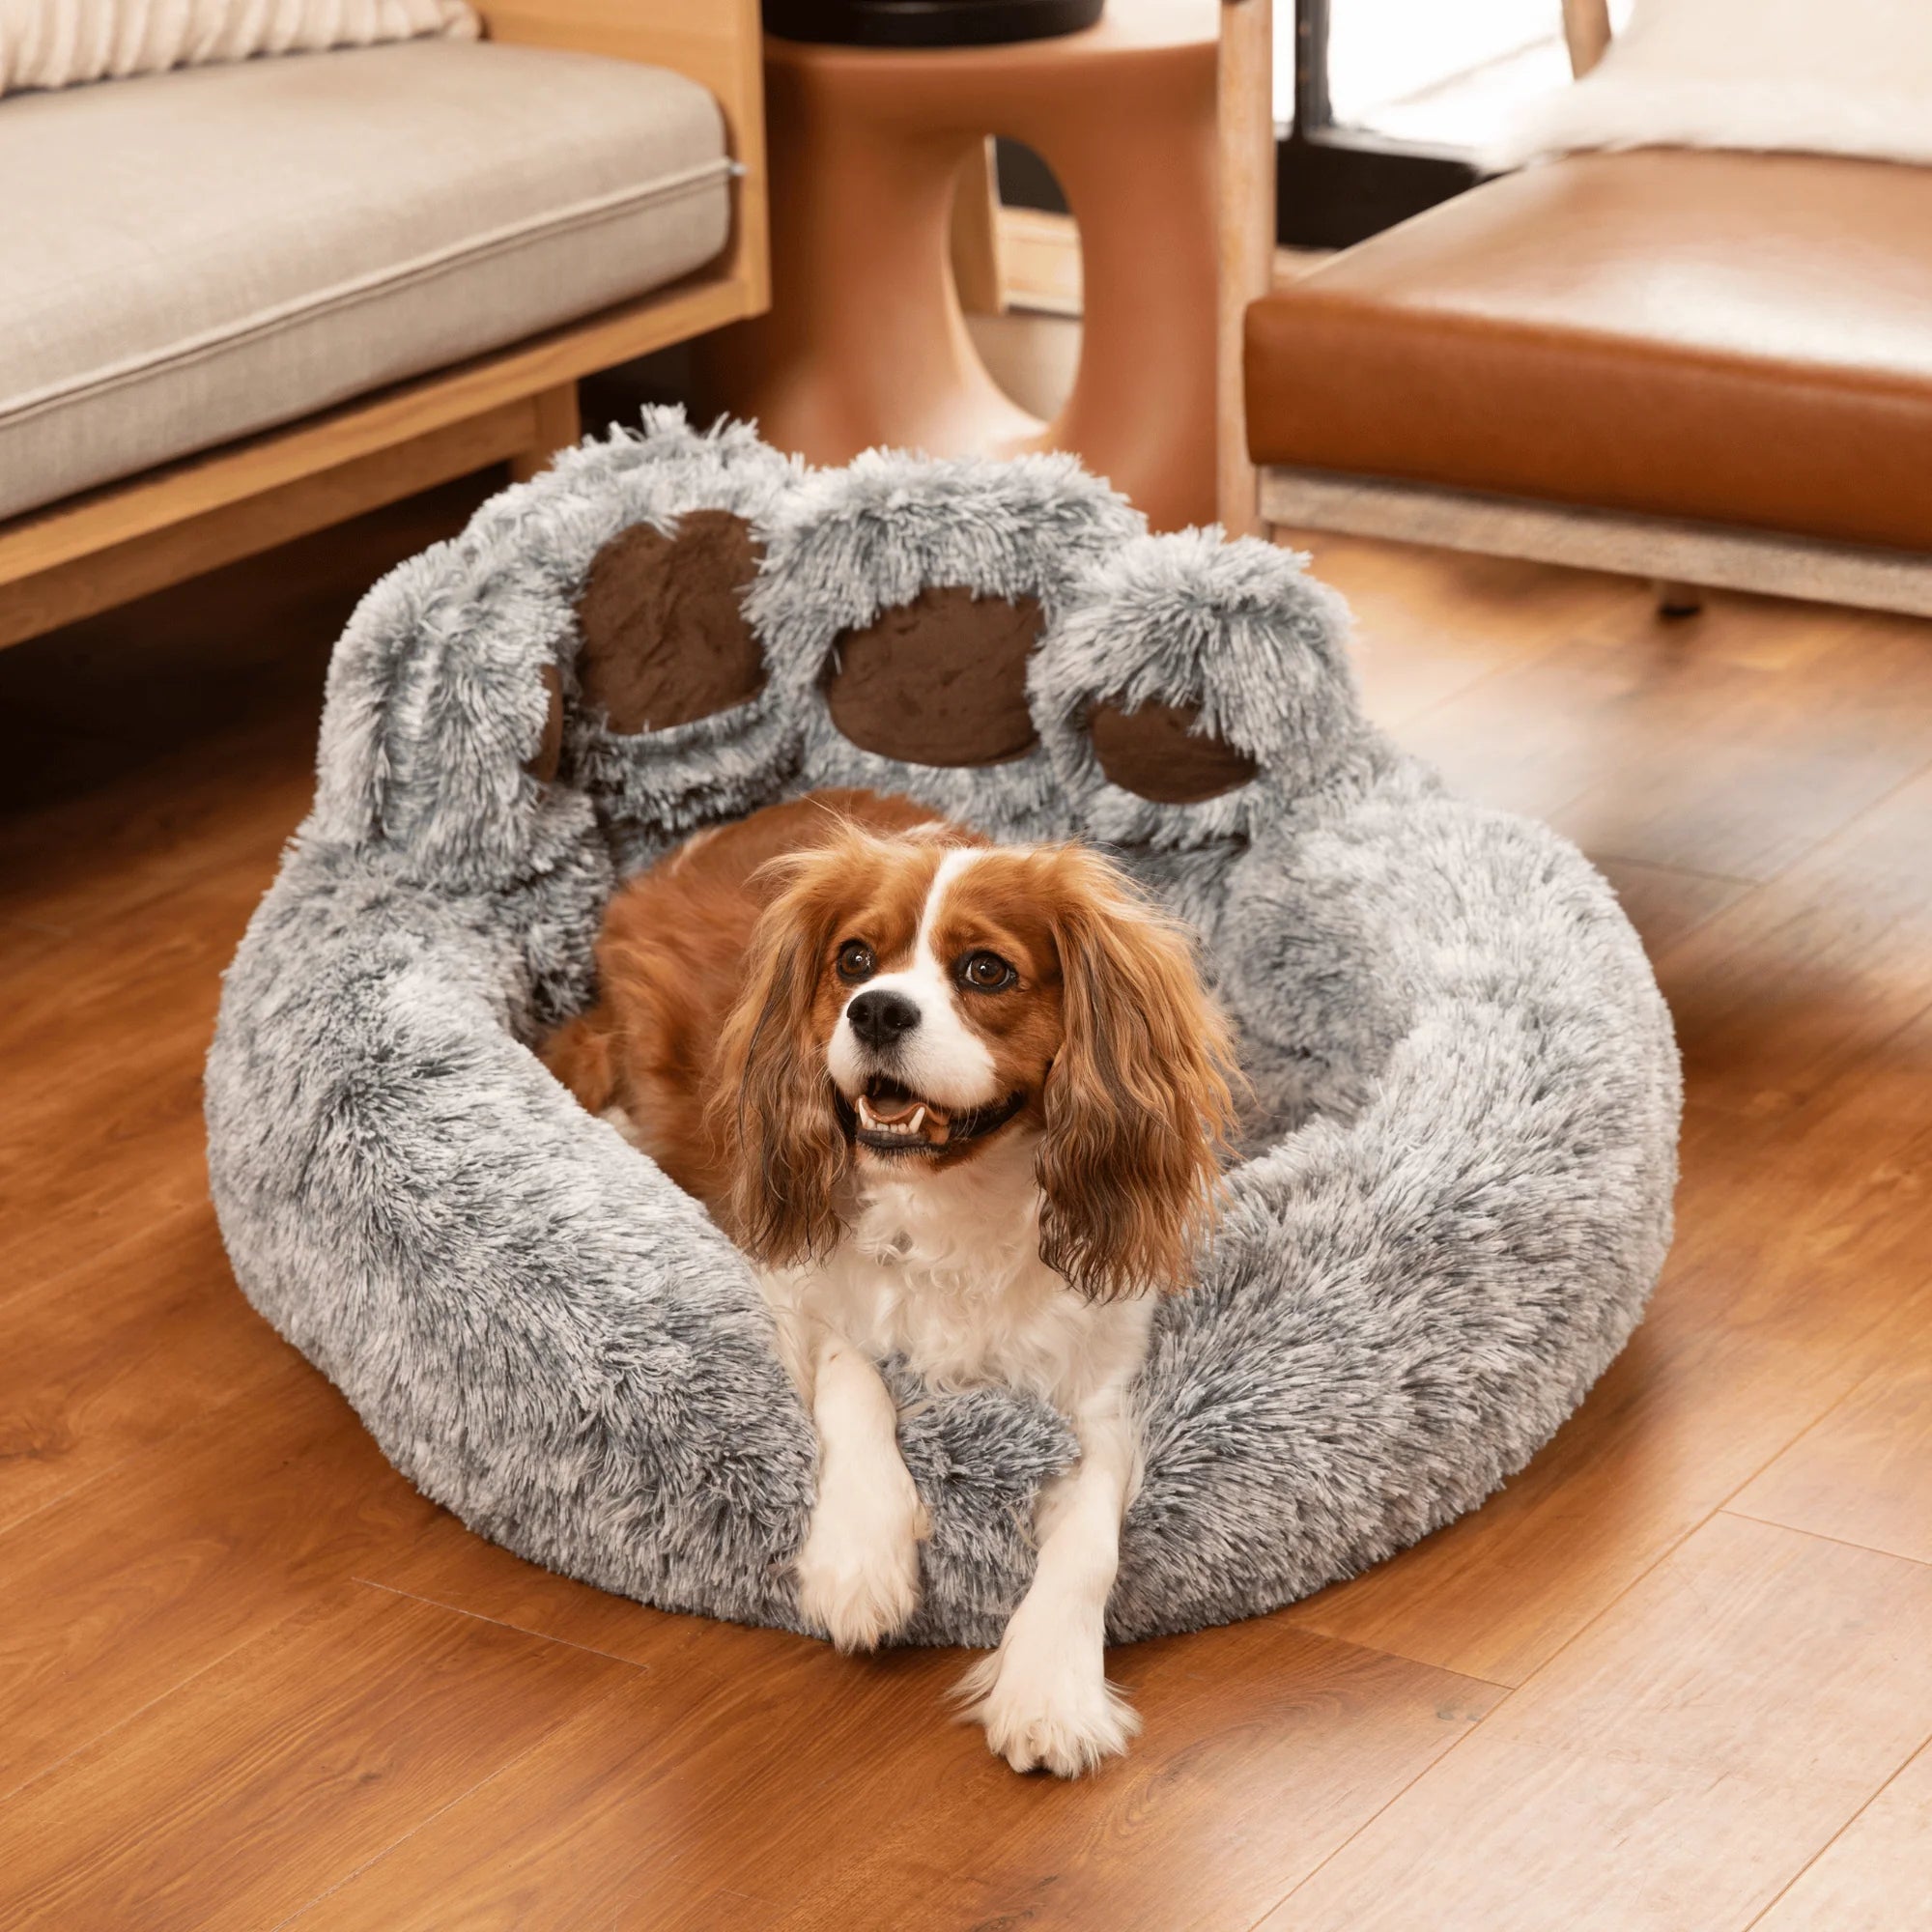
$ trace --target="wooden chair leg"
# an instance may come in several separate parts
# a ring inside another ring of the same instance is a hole
[[[1652,582],[1658,614],[1666,618],[1682,618],[1698,614],[1703,607],[1703,592],[1694,585],[1671,580],[1658,579]]]
[[[529,446],[510,458],[511,481],[526,482],[549,468],[556,453],[577,443],[582,432],[577,384],[574,381],[541,392],[532,397],[535,435]]]
[[[1246,432],[1243,348],[1245,314],[1250,302],[1267,294],[1272,272],[1275,238],[1275,142],[1272,110],[1271,7],[1266,0],[1222,0],[1218,60],[1217,223],[1216,516],[1230,536],[1264,533],[1266,526],[1260,516],[1257,471],[1249,457]]]
[[[1562,12],[1567,44],[1574,77],[1580,78],[1597,65],[1611,43],[1612,32],[1607,0],[1563,0]]]

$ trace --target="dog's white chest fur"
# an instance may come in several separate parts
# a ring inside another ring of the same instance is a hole
[[[1123,1749],[1138,1720],[1103,1676],[1104,1613],[1117,1564],[1119,1524],[1139,1482],[1139,1445],[1128,1395],[1147,1350],[1153,1302],[1146,1295],[1092,1303],[1038,1260],[1040,1198],[1035,1179],[1036,1138],[1020,1132],[953,1170],[863,1163],[842,1212],[846,1236],[823,1264],[766,1272],[762,1285],[776,1316],[780,1348],[811,1406],[820,1445],[817,1501],[798,1562],[801,1609],[845,1648],[868,1648],[904,1625],[917,1602],[926,1512],[896,1449],[896,1412],[874,1364],[898,1356],[935,1388],[1000,1382],[1037,1394],[1068,1417],[1080,1446],[1080,1461],[1048,1484],[1036,1508],[1038,1553],[1035,1577],[997,1652],[978,1664],[961,1687],[994,1748],[1021,1770],[1038,1764],[1069,1776]]]
[[[1144,1295],[1097,1305],[1076,1294],[1038,1257],[1040,1198],[1033,1179],[1035,1137],[1015,1134],[973,1162],[937,1174],[922,1167],[900,1179],[890,1166],[867,1162],[847,1210],[848,1235],[829,1261],[813,1267],[772,1271],[763,1284],[781,1326],[832,1332],[879,1361],[898,1356],[928,1384],[945,1389],[998,1382],[1024,1389],[1070,1413],[1099,1388],[1117,1387],[1133,1378],[1144,1355],[1153,1302]]]

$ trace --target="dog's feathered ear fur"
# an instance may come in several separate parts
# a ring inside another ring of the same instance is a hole
[[[1037,1164],[1042,1195],[1040,1257],[1081,1293],[1096,1299],[1140,1291],[1178,1292],[1192,1283],[1196,1250],[1218,1211],[1223,1158],[1235,1120],[1234,1089],[1239,1084],[1229,1025],[1201,983],[1189,937],[1097,853],[1073,845],[1052,853],[1047,897],[1063,979],[1063,1043],[1045,1083],[1045,1135]]]
[[[825,1060],[809,1025],[837,909],[835,868],[821,851],[775,862],[765,871],[784,883],[754,930],[744,991],[727,1020],[719,1047],[718,1075],[708,1111],[707,1128],[730,1175],[727,1208],[728,1233],[762,1264],[783,1265],[829,1254],[842,1233],[835,1200],[851,1159]]]

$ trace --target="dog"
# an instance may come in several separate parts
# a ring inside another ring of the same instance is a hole
[[[1003,1382],[1049,1402],[1071,1422],[1080,1458],[1042,1492],[1036,1514],[1037,1572],[1001,1642],[959,1687],[966,1710],[1011,1766],[1075,1776],[1124,1750],[1139,1719],[1104,1673],[1104,1626],[1122,1518],[1139,1483],[1140,1443],[1130,1394],[1146,1356],[1156,1296],[1184,1290],[1216,1213],[1238,1081],[1228,1025],[1200,981],[1189,939],[1099,853],[1077,843],[1002,847],[902,798],[844,789],[814,793],[697,836],[618,892],[598,943],[599,1002],[551,1039],[545,1061],[586,1108],[610,1119],[716,1218],[757,1265],[783,1359],[814,1421],[819,1454],[816,1502],[796,1566],[801,1613],[844,1651],[868,1650],[901,1631],[916,1610],[927,1515],[896,1447],[896,1407],[878,1365],[895,1356],[939,1390]]]

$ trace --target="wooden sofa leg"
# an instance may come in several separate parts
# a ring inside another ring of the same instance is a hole
[[[579,409],[577,384],[573,381],[532,396],[535,435],[529,446],[510,457],[511,481],[526,482],[547,469],[556,453],[577,443],[582,430]]]
[[[1652,581],[1658,614],[1666,618],[1682,618],[1698,614],[1703,607],[1703,593],[1697,586],[1672,580],[1657,579]]]

